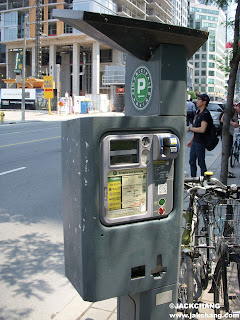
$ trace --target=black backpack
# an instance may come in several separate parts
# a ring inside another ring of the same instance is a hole
[[[219,138],[217,136],[217,132],[215,127],[213,123],[213,121],[211,121],[211,123],[207,129],[207,131],[205,133],[205,147],[208,151],[212,151],[217,145],[219,141]]]

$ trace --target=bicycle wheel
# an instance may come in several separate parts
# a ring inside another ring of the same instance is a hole
[[[197,212],[198,217],[197,222],[195,226],[195,256],[194,260],[196,267],[196,272],[199,276],[199,283],[201,287],[197,292],[195,289],[196,295],[198,291],[198,297],[200,298],[202,291],[206,289],[208,284],[208,275],[210,259],[209,248],[209,231],[208,233],[209,226],[209,222],[208,209],[206,205],[200,205]]]
[[[178,299],[180,304],[184,304],[186,303],[188,304],[193,303],[193,264],[191,256],[187,253],[182,253],[181,259],[180,270],[179,278],[178,295]],[[181,311],[187,314],[191,314],[192,310],[190,308],[186,309],[184,307]]]
[[[233,168],[235,165],[236,159],[237,161],[239,156],[238,153],[239,150],[238,149],[237,142],[235,141],[233,146],[232,149],[230,157],[230,166]]]
[[[227,262],[226,259],[226,255],[221,257],[217,265],[213,283],[214,295],[215,313],[223,316],[228,313],[232,315],[239,314],[240,310],[240,257],[239,252],[235,251],[228,253],[230,252],[225,253],[230,256]]]
[[[240,163],[240,143],[238,140],[237,153],[237,158],[239,165]]]

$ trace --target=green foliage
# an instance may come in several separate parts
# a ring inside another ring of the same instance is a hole
[[[188,93],[191,97],[192,99],[196,99],[197,97],[195,93],[196,92],[190,91]]]
[[[230,70],[231,70],[230,66],[230,62],[232,58],[232,50],[230,51],[226,51],[222,58],[216,58],[217,66],[217,67],[220,71],[224,72],[225,76],[225,77],[229,76]]]
[[[217,5],[220,8],[222,8],[229,5],[230,3],[235,2],[237,3],[239,1],[235,0],[231,1],[233,0],[205,0],[205,4],[209,4],[209,3]]]

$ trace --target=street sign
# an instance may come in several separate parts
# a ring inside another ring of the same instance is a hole
[[[22,73],[23,56],[23,51],[19,51],[21,52],[17,52],[15,58],[15,63],[14,72],[17,73]]]
[[[148,69],[144,66],[139,66],[135,71],[132,77],[131,86],[131,96],[134,107],[138,110],[144,110],[148,105],[151,99],[152,93],[152,80],[151,75]]]
[[[47,99],[52,99],[54,97],[53,90],[53,77],[51,76],[45,76],[43,77],[44,83],[44,98]]]

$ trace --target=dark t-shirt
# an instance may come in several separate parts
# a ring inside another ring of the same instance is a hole
[[[194,137],[193,141],[196,142],[203,144],[205,144],[205,137],[210,127],[210,126],[213,122],[211,115],[208,109],[205,108],[200,114],[200,110],[198,110],[195,116],[193,124],[193,127],[201,127],[201,123],[202,121],[206,121],[208,124],[207,128],[205,133],[194,133]]]

